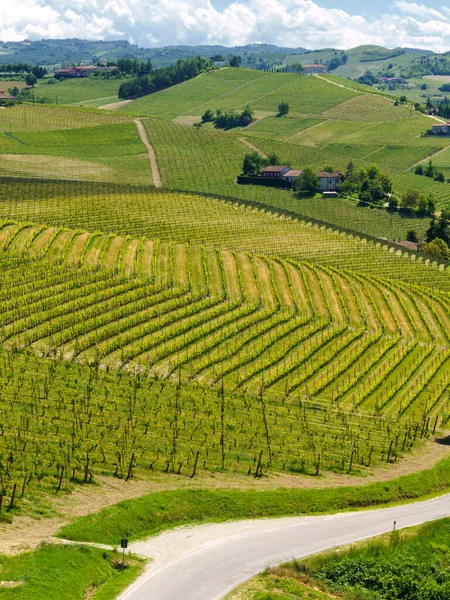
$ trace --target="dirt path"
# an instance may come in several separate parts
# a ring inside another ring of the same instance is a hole
[[[282,487],[300,489],[350,486],[362,485],[380,481],[385,481],[431,468],[440,460],[450,454],[450,446],[429,439],[416,451],[407,455],[399,462],[384,468],[378,468],[368,475],[355,476],[326,473],[319,478],[283,473],[270,473],[260,480],[256,480],[245,475],[230,475],[219,473],[200,472],[193,480],[187,477],[155,472],[143,479],[134,479],[127,482],[113,477],[95,476],[96,485],[77,485],[71,493],[51,494],[40,499],[51,517],[35,517],[20,515],[15,516],[12,524],[0,524],[0,553],[15,554],[31,549],[46,541],[56,541],[53,537],[61,526],[70,522],[77,517],[87,515],[126,499],[135,498],[147,493],[188,488],[273,490]],[[33,511],[33,503],[28,505]],[[23,510],[27,509],[25,500]]]
[[[149,142],[147,132],[143,124],[139,119],[135,119],[135,123],[137,127],[141,140],[146,147],[148,152],[152,174],[153,184],[155,187],[160,188],[162,187],[162,183],[160,174],[157,162],[156,155],[153,148]]]
[[[410,171],[416,167],[427,162],[437,156],[446,151],[450,148],[450,145],[449,145],[434,153],[430,155],[418,162],[413,165],[409,168],[408,167],[407,172]]]
[[[118,110],[122,107],[125,106],[133,101],[134,100],[122,100],[124,101],[120,101],[111,103],[97,107],[100,109],[111,110]]]
[[[255,145],[245,138],[239,138],[241,142],[242,142],[246,145],[251,149],[259,154],[262,158],[267,159],[268,157],[269,156],[262,151]]]

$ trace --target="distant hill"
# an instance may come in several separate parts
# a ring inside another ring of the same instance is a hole
[[[142,48],[125,40],[105,41],[90,41],[73,38],[73,39],[12,42],[0,42],[0,63],[23,62],[51,67],[55,65],[62,65],[83,63],[87,64],[102,61],[114,61],[121,57],[136,58],[144,60],[150,59],[156,68],[170,65],[181,59],[196,55],[229,59],[234,55],[240,55],[243,67],[261,70],[281,69],[295,62],[326,64],[336,74],[343,77],[354,79],[364,76],[369,71],[379,76],[388,71],[389,76],[401,77],[410,79],[430,75],[450,75],[450,61],[446,54],[435,54],[429,50],[406,48],[390,49],[374,45],[363,45],[347,50],[328,48],[316,50],[308,50],[304,48],[281,47],[269,44],[251,44],[242,46],[228,47],[220,45],[170,46],[155,48]]]
[[[110,41],[88,41],[75,39],[29,41],[9,43],[0,42],[0,63],[17,62],[23,62],[48,66],[67,63],[86,63],[111,60],[115,60],[120,57],[135,58],[146,60],[151,59],[156,67],[166,66],[184,58],[194,55],[200,55],[208,57],[220,55],[226,58],[233,55],[240,55],[244,66],[263,69],[282,64],[286,57],[292,54],[298,55],[307,51],[303,48],[283,48],[267,44],[253,44],[235,47],[227,47],[219,45],[189,46],[172,46],[157,48],[141,48],[124,40]]]

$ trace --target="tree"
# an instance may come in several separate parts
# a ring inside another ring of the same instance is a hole
[[[242,57],[238,55],[233,55],[229,62],[229,63],[231,67],[233,67],[237,68],[241,66],[242,62]]]
[[[400,99],[400,103],[405,104],[407,101],[407,97],[406,95],[402,95],[401,97],[400,95],[399,101]]]
[[[415,174],[422,176],[424,175],[424,170],[422,165],[418,165],[415,170]]]
[[[267,165],[280,165],[281,163],[280,159],[276,153],[274,152],[270,154],[269,154],[266,163],[267,161]]]
[[[407,233],[406,237],[407,241],[418,243],[418,236],[416,231],[414,230],[409,230]]]
[[[319,180],[317,176],[311,168],[305,168],[302,174],[297,179],[294,185],[297,193],[300,197],[304,196],[310,196],[316,193],[319,184]]]
[[[246,176],[256,176],[260,175],[264,162],[261,156],[256,152],[252,152],[246,154],[243,161],[242,174]]]
[[[330,166],[325,166],[327,167],[324,167],[323,171],[327,173],[333,174],[335,171],[334,167]]]
[[[279,117],[287,115],[289,111],[289,105],[286,101],[282,101],[278,106],[278,115]]]
[[[30,73],[28,73],[25,78],[25,83],[26,81],[27,86],[34,86],[37,82],[37,78],[34,74]]]
[[[393,211],[394,211],[398,210],[399,202],[398,198],[396,196],[392,195],[389,197],[388,204],[388,210]]]
[[[426,243],[421,246],[421,250],[426,253],[436,257],[443,260],[448,260],[450,257],[450,249],[447,243],[443,240],[439,238],[436,238],[431,242]]]
[[[304,69],[303,65],[299,62],[293,62],[291,66],[294,71],[298,73],[302,73],[304,70]]]
[[[345,180],[350,182],[355,183],[357,178],[356,178],[354,162],[350,161],[347,166],[345,174]]]
[[[214,122],[214,114],[212,110],[211,109],[207,109],[203,115],[201,121],[202,119],[202,123]]]
[[[412,209],[416,207],[419,201],[420,197],[420,192],[414,189],[410,189],[405,192],[401,198],[401,208],[406,209]]]
[[[424,175],[427,177],[432,178],[434,177],[434,167],[432,161],[430,160],[427,166],[424,171]]]
[[[426,241],[431,242],[438,238],[444,240],[448,244],[450,244],[450,212],[442,211],[442,212],[439,218],[434,217],[431,222],[429,228],[426,233]]]

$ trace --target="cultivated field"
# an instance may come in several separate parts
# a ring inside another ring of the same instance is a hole
[[[397,193],[416,185],[436,194],[440,208],[448,204],[447,185],[414,175],[413,166],[433,155],[445,169],[446,141],[421,137],[430,120],[385,97],[334,79],[224,68],[128,104],[117,112],[77,107],[20,105],[0,111],[0,259],[1,263],[0,370],[4,400],[2,419],[6,433],[0,439],[3,490],[10,500],[13,485],[24,490],[52,489],[69,481],[92,481],[98,472],[126,479],[154,470],[193,475],[198,470],[257,475],[271,471],[318,475],[325,470],[352,475],[397,461],[421,439],[448,422],[450,378],[450,282],[448,265],[375,238],[402,239],[409,228],[424,236],[430,221],[361,207],[348,200],[298,200],[291,192],[235,184],[244,156],[251,148],[265,155],[275,151],[282,162],[298,168],[331,165],[344,170],[350,159],[358,168],[375,162],[392,176]],[[250,104],[258,120],[245,129],[226,132],[190,125],[207,109],[240,109]],[[288,100],[291,110],[287,118],[275,117],[280,100]]]

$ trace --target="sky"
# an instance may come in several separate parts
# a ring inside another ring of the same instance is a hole
[[[82,0],[0,0],[0,41],[34,40],[45,38],[124,39],[144,47],[184,44],[195,45],[202,44],[243,45],[249,43],[269,43],[282,46],[315,48],[332,47],[346,49],[363,44],[376,44],[392,48],[400,46],[429,49],[439,52],[450,51],[450,0],[414,2],[407,0],[379,0],[373,2],[350,0]]]

